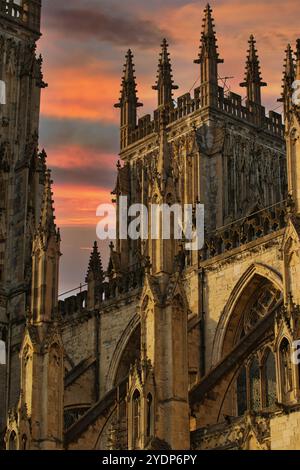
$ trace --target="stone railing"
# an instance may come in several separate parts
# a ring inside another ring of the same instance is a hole
[[[286,225],[286,210],[285,200],[269,208],[264,209],[216,230],[214,232],[206,234],[205,239],[204,247],[201,252],[201,256],[202,260],[206,260],[246,244],[285,227]]]
[[[101,303],[117,298],[121,295],[129,293],[129,292],[142,287],[144,278],[145,269],[141,265],[132,266],[128,272],[122,272],[118,273],[113,277],[107,276],[105,281],[103,282],[98,290],[98,298]]]
[[[264,107],[255,103],[248,103],[246,107],[243,103],[242,97],[234,92],[229,92],[226,96],[223,87],[218,87],[218,91],[216,103],[216,108],[232,117],[237,118],[256,126],[280,138],[284,139],[284,127],[281,114],[271,111],[267,117],[266,112]],[[167,108],[166,119],[168,124],[172,124],[186,116],[190,115],[199,109],[204,109],[204,97],[200,87],[194,89],[194,98],[189,92],[177,98],[176,106]],[[128,145],[133,144],[159,130],[159,110],[154,110],[153,120],[150,114],[145,115],[138,120],[137,127],[130,134],[128,138]]]
[[[145,272],[145,268],[138,264],[130,267],[130,270],[126,272],[121,272],[114,275],[106,273],[105,274],[104,280],[96,290],[96,294],[97,302],[99,306],[107,302],[112,301],[120,296],[128,294],[137,289],[142,288]],[[81,290],[77,295],[73,295],[64,299],[59,301],[58,308],[59,313],[63,316],[75,314],[86,310],[87,300],[87,294],[86,285],[77,288],[81,289],[85,286],[85,290]]]

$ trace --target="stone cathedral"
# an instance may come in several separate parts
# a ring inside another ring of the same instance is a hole
[[[186,251],[184,240],[158,238],[145,240],[121,239],[119,225],[115,242],[111,243],[109,265],[103,268],[97,242],[93,247],[86,275],[86,290],[58,302],[58,280],[60,252],[60,234],[55,222],[51,176],[45,152],[38,144],[40,95],[46,84],[43,79],[42,60],[36,53],[36,43],[40,36],[41,0],[0,0],[0,353],[0,432],[1,448],[10,450],[83,449],[300,449],[300,371],[295,343],[300,337],[300,109],[295,103],[293,83],[300,78],[300,42],[286,50],[281,97],[284,119],[273,110],[266,116],[261,97],[262,79],[255,38],[250,35],[243,83],[246,98],[229,91],[219,78],[221,62],[211,8],[206,5],[198,55],[195,60],[200,76],[199,87],[174,99],[173,92],[176,88],[167,41],[163,39],[154,88],[157,94],[157,107],[152,116],[137,117],[138,101],[132,51],[127,52],[119,102],[115,105],[120,111],[120,155],[113,197],[118,210],[121,196],[127,196],[130,203],[205,204],[205,243],[200,251]]]

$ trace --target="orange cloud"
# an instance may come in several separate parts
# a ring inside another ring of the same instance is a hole
[[[53,190],[54,190],[55,205],[56,219],[57,225],[61,227],[66,226],[88,226],[95,227],[99,221],[99,217],[96,216],[97,207],[102,203],[111,203],[112,196],[106,188],[90,187],[71,185],[60,185],[54,184]]]
[[[77,118],[94,120],[97,119],[107,122],[119,123],[120,117],[119,111],[115,109],[113,105],[117,102],[120,94],[121,72],[114,75],[106,71],[102,71],[100,66],[92,66],[81,69],[79,64],[78,68],[54,69],[50,69],[46,74],[46,78],[50,85],[43,93],[41,109],[41,114],[48,117],[69,118]],[[146,101],[152,102],[154,95],[150,86],[143,86],[142,80],[138,81],[139,95]]]
[[[57,147],[53,147],[48,157],[50,166],[60,168],[66,168],[64,169],[73,168],[88,167],[95,171],[99,171],[103,167],[113,169],[116,167],[117,159],[117,155],[107,154],[103,153],[100,148],[98,152],[97,151],[77,146],[61,146]]]
[[[78,69],[74,68],[60,69],[61,70],[53,69],[47,73],[47,79],[51,85],[48,90],[44,91],[41,110],[43,115],[47,116],[80,118],[91,119],[99,119],[116,122],[119,120],[119,113],[112,107],[118,96],[120,85],[120,80],[118,77],[99,72],[96,73],[91,70],[81,70],[79,65]]]

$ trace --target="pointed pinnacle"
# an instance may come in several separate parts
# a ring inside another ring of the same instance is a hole
[[[133,59],[133,55],[131,50],[130,48],[127,52],[126,56],[126,60],[124,72],[124,80],[126,81],[131,80],[135,80],[134,71]]]
[[[159,91],[158,95],[158,104],[159,106],[172,103],[172,90],[178,89],[178,85],[174,85],[171,63],[168,50],[168,44],[166,39],[164,38],[161,45],[161,49],[158,67],[157,77],[156,84],[151,88]]]
[[[45,181],[43,197],[41,212],[40,227],[44,230],[50,231],[51,233],[56,231],[55,219],[52,195],[53,197],[52,188],[51,171],[47,169],[45,176]]]
[[[212,15],[212,9],[209,2],[204,10],[204,16],[201,37],[200,49],[198,59],[194,60],[194,63],[202,63],[205,56],[215,60],[219,63],[225,62],[221,59],[220,60],[217,50],[218,48],[216,35],[214,29],[214,21]]]
[[[256,47],[256,41],[252,33],[248,41],[249,45],[248,53],[246,62],[245,81],[239,85],[242,87],[250,86],[252,84],[258,85],[259,87],[263,87],[268,85],[261,79],[260,65]]]
[[[295,77],[295,66],[293,56],[293,51],[290,44],[288,44],[287,47],[286,51],[286,55],[284,67],[284,78],[289,78],[293,81]]]
[[[286,55],[285,56],[284,65],[282,91],[281,98],[277,99],[280,102],[288,103],[287,98],[291,96],[292,89],[292,85],[294,81],[296,76],[295,71],[295,65],[293,55],[293,51],[289,43],[285,51]],[[286,113],[289,106],[285,103]]]
[[[167,42],[166,38],[164,38],[162,43],[161,45],[162,49],[161,56],[161,63],[164,64],[169,64],[170,62],[168,50],[168,46],[169,46]]]
[[[208,2],[205,8],[204,13],[203,31],[204,35],[208,36],[209,37],[214,37],[215,35],[214,30],[214,26],[212,16],[212,10],[209,3]]]
[[[256,62],[254,61],[258,60],[257,51],[255,47],[256,41],[253,35],[254,34],[251,34],[248,42],[250,47],[249,48],[249,52],[248,50],[249,56],[249,60],[253,62]]]
[[[98,248],[98,244],[95,240],[93,247],[90,257],[87,274],[86,278],[86,282],[88,282],[89,275],[91,274],[93,275],[95,280],[102,280],[103,278],[103,270],[101,258]]]
[[[129,49],[125,57],[125,61],[122,81],[121,84],[121,94],[120,99],[118,103],[113,106],[117,107],[121,107],[122,102],[129,98],[133,99],[135,106],[139,107],[143,105],[138,102],[136,87],[136,78],[134,74],[135,73],[133,61],[133,55],[131,49]]]

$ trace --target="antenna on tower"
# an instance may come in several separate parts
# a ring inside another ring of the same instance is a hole
[[[218,79],[222,81],[224,89],[224,94],[227,94],[231,92],[231,90],[230,85],[227,85],[227,80],[233,79],[236,77],[232,76],[228,76],[222,77],[218,76]]]

